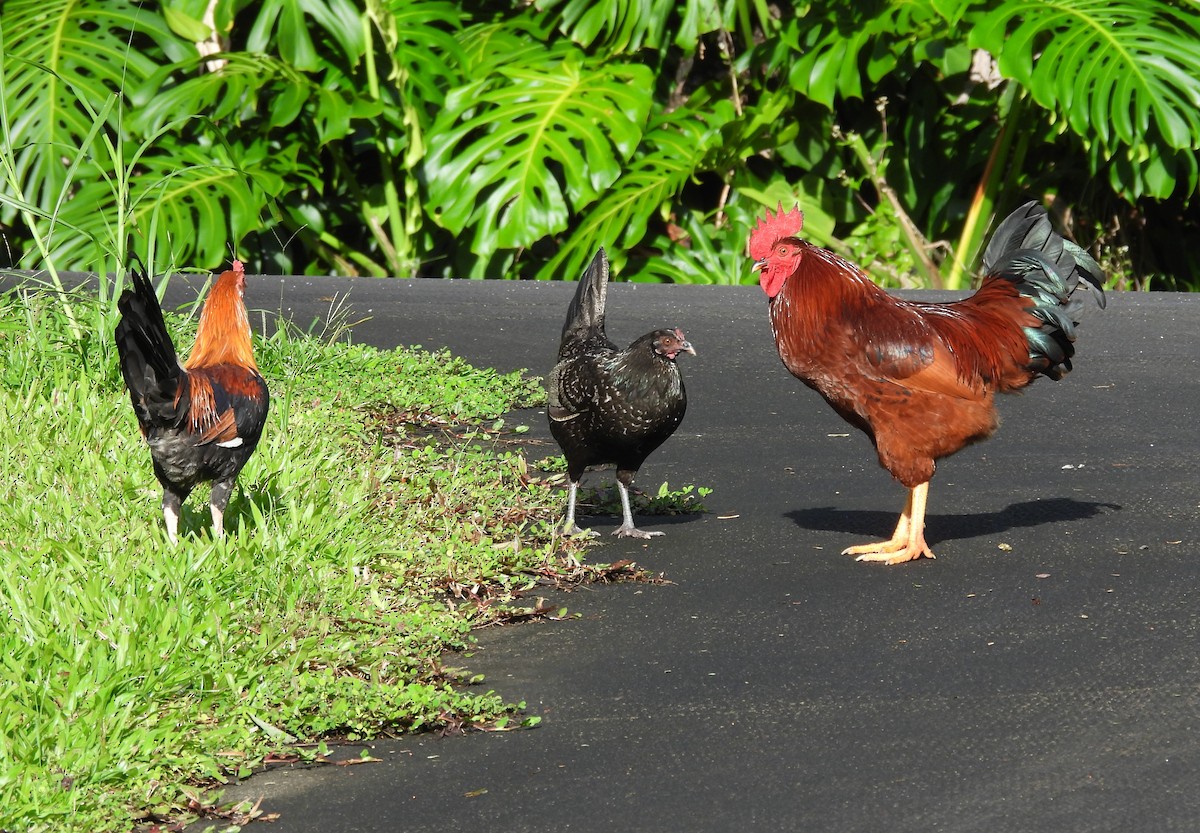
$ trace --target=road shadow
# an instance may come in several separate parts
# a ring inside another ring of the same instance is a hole
[[[1068,497],[1017,503],[995,512],[952,515],[948,514],[929,514],[926,518],[926,529],[932,533],[929,537],[930,543],[1000,534],[1016,528],[1037,526],[1054,523],[1085,520],[1110,511],[1119,511],[1123,508],[1120,504],[1074,500]],[[830,507],[816,507],[790,511],[784,514],[803,529],[837,532],[882,539],[890,536],[900,513],[874,510],[849,510]]]

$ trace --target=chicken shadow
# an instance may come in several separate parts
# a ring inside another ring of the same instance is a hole
[[[264,518],[274,512],[280,503],[281,493],[273,475],[261,481],[250,484],[237,483],[225,512],[224,527],[226,535],[234,535],[240,527],[250,531],[258,526],[255,513]],[[207,488],[198,489],[183,506],[180,513],[179,532],[181,538],[202,538],[215,536],[209,505],[209,492]]]
[[[1046,500],[1019,502],[995,512],[963,514],[929,514],[926,518],[926,529],[931,532],[930,543],[1000,534],[1014,529],[1061,522],[1085,520],[1110,511],[1120,511],[1124,508],[1119,504],[1076,500],[1069,498],[1054,498]],[[885,539],[891,534],[899,515],[898,511],[848,510],[829,507],[814,507],[784,513],[799,526],[808,530],[838,532],[874,539]]]
[[[255,516],[266,519],[276,512],[282,502],[282,493],[276,481],[277,472],[272,472],[259,480],[248,484],[238,484],[235,500],[231,500],[226,517],[226,525],[229,531],[236,530],[240,524],[247,530],[255,529],[259,522]]]
[[[703,499],[688,490],[661,496],[634,486],[630,491],[631,507],[636,523],[643,519],[654,519],[650,523],[670,526],[702,520],[709,513],[703,503]],[[578,513],[581,519],[588,519],[602,522],[611,518],[620,523],[622,509],[616,485],[582,485],[578,494]]]

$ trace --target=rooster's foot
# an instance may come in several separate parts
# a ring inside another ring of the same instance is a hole
[[[924,557],[935,559],[935,555],[922,538],[914,542],[892,540],[876,543],[849,547],[842,551],[842,555],[856,555],[856,561],[873,562],[881,562],[888,565],[893,565]]]

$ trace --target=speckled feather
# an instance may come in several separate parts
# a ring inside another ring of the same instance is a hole
[[[566,317],[557,363],[547,378],[550,430],[564,451],[572,481],[577,481],[587,466],[615,463],[619,472],[635,473],[651,452],[668,439],[682,421],[688,403],[683,380],[674,360],[656,351],[656,343],[686,343],[678,330],[662,329],[643,335],[622,351],[605,334],[604,305],[609,268],[604,249],[599,250],[582,278]]]

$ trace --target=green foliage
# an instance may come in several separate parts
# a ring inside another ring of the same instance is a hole
[[[66,171],[59,163],[60,155],[73,155],[93,129],[93,113],[104,109],[106,101],[129,85],[135,85],[151,74],[155,68],[153,57],[129,46],[127,35],[133,31],[166,51],[176,49],[173,37],[156,15],[144,13],[138,3],[120,0],[90,6],[83,3],[47,3],[42,0],[7,0],[2,21],[4,54],[4,103],[8,144],[14,149],[16,179],[27,185],[22,189],[30,203],[52,212],[68,197]]]
[[[558,28],[578,43],[589,46],[599,41],[615,52],[636,51],[644,45],[659,49],[662,44],[662,23],[675,7],[673,0],[651,0],[647,2],[628,0],[621,2],[596,3],[585,0],[542,0],[537,5],[542,11],[560,14]]]
[[[690,484],[686,485],[679,489],[671,490],[666,482],[663,482],[655,494],[647,498],[644,513],[653,515],[702,513],[706,511],[702,500],[714,491],[707,487],[696,487]]]
[[[536,55],[531,63],[507,63],[487,77],[452,91],[432,129],[425,169],[429,178],[430,206],[438,223],[457,236],[471,226],[470,251],[486,256],[498,249],[525,248],[543,237],[566,230],[570,209],[590,204],[620,176],[624,164],[638,145],[650,104],[651,72],[640,64],[588,64],[581,53],[569,45]]]
[[[359,24],[360,9],[351,0],[267,0],[261,4],[247,39],[246,48],[248,52],[266,52],[274,45],[284,61],[302,71],[320,70],[330,57],[328,47],[334,47],[337,54],[353,61],[365,52],[364,31]]]
[[[1192,193],[1197,187],[1196,149],[1200,147],[1200,23],[1195,7],[1180,10],[1163,3],[1117,2],[1110,0],[1060,0],[1056,2],[1009,2],[981,17],[971,34],[971,43],[994,52],[1001,72],[1024,86],[1040,106],[1061,116],[1088,148],[1094,145],[1093,164],[1099,167],[1118,150],[1124,151],[1108,170],[1112,188],[1136,196],[1169,197],[1179,187]]]
[[[179,545],[169,546],[162,528],[159,489],[114,362],[109,314],[95,298],[73,298],[73,310],[88,336],[73,339],[57,298],[38,293],[0,298],[0,444],[0,606],[5,612],[0,649],[0,830],[127,831],[146,813],[185,819],[197,784],[251,771],[269,754],[327,734],[367,736],[389,731],[504,722],[519,708],[440,664],[444,650],[467,647],[472,625],[498,614],[510,592],[527,584],[557,556],[550,525],[559,501],[543,484],[529,482],[523,457],[495,449],[484,434],[430,435],[424,425],[495,419],[539,390],[534,380],[473,367],[444,353],[384,352],[338,342],[343,326],[305,336],[287,325],[254,344],[274,400],[263,442],[244,471],[226,517],[228,537],[214,541],[203,492],[185,504]],[[459,606],[449,592],[464,583],[501,604]],[[189,344],[196,322],[167,315],[175,342]]]
[[[697,487],[690,483],[674,491],[664,481],[655,492],[645,492],[638,489],[632,489],[630,501],[633,514],[640,516],[664,516],[686,514],[703,514],[706,510],[702,500],[714,491],[707,487]],[[581,489],[578,499],[581,507],[588,507],[589,512],[620,516],[622,509],[617,488],[594,487]]]
[[[732,118],[732,107],[726,102],[719,102],[715,113],[701,114],[683,107],[649,126],[644,150],[627,168],[618,187],[610,188],[582,213],[572,236],[588,244],[564,247],[546,262],[537,277],[547,279],[580,274],[593,254],[590,242],[606,240],[613,249],[611,260],[620,268],[626,261],[628,252],[645,238],[649,226],[657,217],[646,212],[646,206],[665,206],[694,177],[714,142],[720,141],[720,118]]]
[[[253,271],[574,279],[598,244],[607,246],[622,278],[687,282],[752,282],[741,252],[756,213],[779,202],[802,204],[811,238],[861,262],[879,281],[892,285],[964,285],[994,215],[1028,196],[1056,203],[1078,242],[1115,251],[1137,285],[1196,273],[1196,255],[1173,243],[1199,232],[1200,9],[1174,0],[917,0],[901,3],[849,0],[773,5],[761,1],[549,0],[505,5],[412,0],[220,0],[209,24],[203,0],[167,0],[137,6],[125,0],[9,0],[4,9],[1,114],[5,135],[0,223],[14,266],[74,268],[104,258],[115,267],[130,227],[167,261],[212,269],[236,253]]]
[[[746,12],[745,4],[711,2],[707,0],[687,0],[683,4],[667,0],[604,0],[598,3],[587,0],[537,0],[536,5],[558,29],[577,43],[589,47],[601,47],[609,53],[634,53],[643,48],[663,51],[674,45],[690,54],[696,48],[699,35],[723,27],[732,29],[734,25],[733,11]],[[754,10],[763,20],[769,16],[765,5],[757,4]]]

